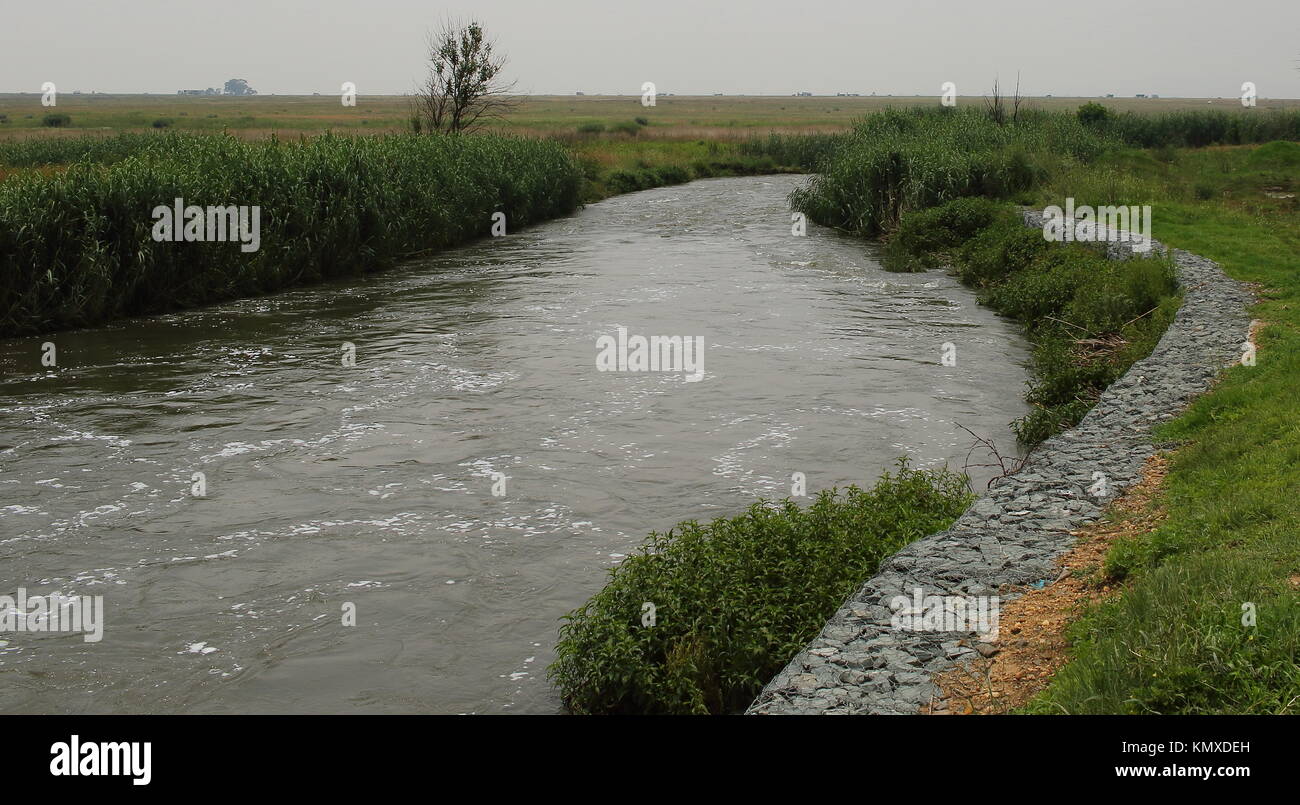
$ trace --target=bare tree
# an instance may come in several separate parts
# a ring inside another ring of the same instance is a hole
[[[515,83],[505,83],[500,76],[507,60],[496,54],[493,42],[487,38],[479,22],[447,20],[437,33],[431,33],[428,38],[429,72],[424,84],[417,89],[413,102],[412,125],[416,132],[437,132],[454,133],[471,132],[490,120],[500,118],[518,103],[509,94]]]
[[[985,102],[986,113],[997,125],[1002,125],[1008,121],[1015,123],[1018,119],[1019,110],[1024,100],[1020,93],[1020,77],[1018,72],[1015,93],[1012,99],[1012,105],[1009,115],[1005,105],[1006,98],[1000,93],[1000,83],[996,78],[992,90],[991,98],[986,95]]]

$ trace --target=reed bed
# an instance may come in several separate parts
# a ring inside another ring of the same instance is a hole
[[[1011,197],[1034,186],[1049,165],[1059,160],[1088,161],[1107,149],[1108,138],[1069,115],[1021,111],[1018,121],[998,125],[981,109],[938,109],[891,109],[858,122],[845,143],[833,151],[820,166],[821,174],[791,196],[794,208],[820,223],[872,236],[891,230],[905,212],[931,207],[962,196]]]
[[[1108,118],[1102,125],[1103,131],[1131,146],[1147,148],[1163,147],[1201,147],[1215,145],[1236,145],[1259,144],[1282,140],[1300,140],[1300,111],[1285,110],[1244,109],[1238,113],[1219,110],[1191,110],[1173,111],[1158,115],[1144,115],[1128,113]]]
[[[495,136],[454,137],[397,135],[375,138],[320,137],[296,142],[243,142],[232,137],[163,134],[116,138],[137,148],[120,158],[109,149],[88,152],[64,171],[50,175],[26,171],[0,182],[0,336],[90,325],[116,317],[178,309],[381,268],[414,252],[451,246],[490,234],[495,211],[505,213],[508,231],[572,211],[578,204],[582,174],[571,154],[557,143]],[[153,208],[170,205],[178,197],[187,205],[260,206],[260,250],[246,254],[232,242],[155,242]]]

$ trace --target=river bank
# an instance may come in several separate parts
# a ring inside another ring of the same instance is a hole
[[[1122,378],[1111,385],[1079,425],[1042,442],[1022,469],[994,481],[992,488],[946,531],[918,541],[893,556],[834,616],[823,631],[768,684],[748,712],[755,714],[913,714],[930,705],[939,693],[933,676],[986,652],[991,653],[999,636],[964,630],[899,631],[895,599],[934,596],[1014,598],[1020,589],[1052,583],[1057,577],[1056,560],[1074,544],[1074,530],[1098,517],[1109,499],[1139,481],[1144,463],[1156,452],[1150,437],[1156,424],[1173,418],[1227,366],[1241,359],[1240,345],[1249,336],[1248,293],[1210,261],[1187,253],[1175,253],[1178,278],[1186,293],[1177,315],[1151,355],[1135,363]],[[1042,230],[1041,214],[1027,216],[1028,227]],[[1121,247],[1116,259],[1131,257]]]

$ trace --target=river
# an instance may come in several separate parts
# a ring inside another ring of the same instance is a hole
[[[944,273],[883,273],[863,240],[809,224],[806,237],[793,236],[786,196],[801,176],[714,179],[615,197],[568,217],[365,277],[81,331],[0,341],[0,594],[103,595],[105,628],[99,643],[75,634],[0,633],[0,712],[316,712],[547,713],[561,708],[545,677],[560,618],[601,587],[608,571],[652,530],[738,512],[758,497],[786,497],[794,472],[805,473],[809,491],[853,483],[866,486],[905,453],[919,466],[962,465],[973,440],[957,426],[996,438],[1005,455],[1016,452],[1007,422],[1023,414],[1026,348],[1016,326],[975,305],[973,294]],[[601,372],[596,368],[597,340],[621,327],[631,334],[701,337],[703,374],[697,382],[680,372]],[[956,366],[940,363],[944,342],[956,346]],[[55,346],[55,367],[41,365],[47,341]],[[355,367],[343,366],[345,343],[355,347]],[[202,473],[205,496],[194,496],[195,473]]]

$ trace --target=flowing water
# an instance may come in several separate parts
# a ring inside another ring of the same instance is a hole
[[[962,465],[972,442],[959,423],[1015,452],[1007,423],[1021,414],[1026,349],[1014,326],[975,304],[972,294],[943,273],[885,274],[862,240],[810,225],[806,237],[794,237],[785,197],[799,177],[716,179],[617,197],[561,219],[367,277],[83,331],[0,341],[0,594],[103,595],[106,628],[99,643],[75,634],[0,633],[0,712],[557,712],[559,700],[545,678],[560,617],[600,588],[608,571],[650,531],[740,511],[758,497],[785,497],[795,472],[805,473],[809,490],[871,482],[904,453],[919,466]],[[702,337],[704,375],[695,383],[679,372],[603,372],[596,369],[597,340],[623,326],[632,334]],[[941,365],[943,343],[956,345],[956,366]],[[41,365],[44,343],[55,344],[56,368]],[[344,342],[355,346],[356,367],[342,366]],[[194,473],[202,473],[207,496],[193,496]],[[342,624],[347,602],[355,607],[356,625]]]

